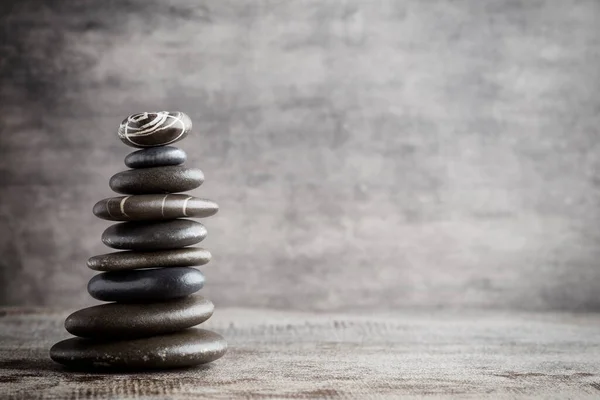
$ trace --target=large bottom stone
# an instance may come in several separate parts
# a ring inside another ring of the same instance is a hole
[[[223,337],[208,330],[193,328],[171,334],[131,340],[111,341],[101,341],[89,339],[73,338],[62,341],[54,345],[50,350],[50,356],[54,361],[73,368],[100,368],[131,369],[157,369],[187,367],[211,362],[223,356],[227,349],[227,343]]]
[[[214,310],[213,303],[201,296],[190,296],[180,299],[154,303],[127,304],[119,303],[108,303],[79,310],[69,315],[65,321],[65,327],[68,332],[76,336],[87,338],[112,339],[125,339],[141,337],[147,337],[169,333],[192,327],[201,323],[210,318]]]

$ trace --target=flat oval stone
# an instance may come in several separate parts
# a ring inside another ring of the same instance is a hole
[[[204,174],[200,169],[194,168],[188,168],[181,166],[167,166],[165,167],[156,167],[140,169],[134,169],[120,172],[114,175],[110,178],[109,185],[111,189],[118,193],[135,195],[142,194],[149,194],[172,193],[182,192],[194,189],[200,186],[204,181]]]
[[[158,112],[146,112],[133,114],[124,119],[120,125],[118,131],[119,138],[127,145],[140,148],[162,146],[176,142],[186,137],[192,128],[192,121],[185,113],[177,111],[176,112],[160,111]]]
[[[188,296],[180,299],[153,303],[110,303],[81,309],[69,315],[65,321],[65,327],[68,332],[76,336],[91,338],[104,338],[108,339],[144,337],[164,334],[179,331],[199,324],[210,318],[214,309],[212,302],[200,296]]]
[[[138,195],[108,198],[100,201],[94,205],[93,212],[97,217],[108,220],[117,221],[164,220],[186,217],[202,218],[211,216],[217,213],[219,208],[215,202],[208,200],[182,194],[171,194],[161,195],[151,194],[149,195]]]
[[[87,265],[90,269],[100,271],[119,271],[143,268],[176,267],[197,266],[207,264],[211,259],[211,253],[207,250],[200,248],[191,247],[178,249],[149,252],[143,252],[125,251],[93,256],[87,261]]]
[[[187,159],[187,154],[181,149],[170,146],[164,146],[160,147],[153,147],[133,152],[126,156],[124,162],[127,167],[132,168],[143,168],[176,165],[182,165]]]
[[[186,247],[182,249],[156,251],[118,251],[114,253],[103,254],[96,256],[90,258],[87,263],[88,268],[98,271],[124,271],[132,269],[145,268],[176,267],[190,267],[207,264],[212,257],[210,251],[196,247]]]
[[[69,367],[78,369],[101,368],[128,369],[132,370],[141,369],[161,369],[187,367],[207,363],[219,359],[227,352],[227,343],[221,335],[208,330],[192,328],[180,332],[159,336],[129,340],[112,341],[111,342],[77,338],[64,340],[54,345],[50,350],[50,356],[54,361]]]
[[[148,251],[157,250],[175,249],[196,244],[203,240],[207,234],[206,228],[200,223],[195,221],[184,219],[174,219],[176,220],[152,222],[126,222],[113,225],[107,228],[102,235],[102,242],[108,246],[117,249],[124,249]]]
[[[200,290],[204,284],[204,275],[196,269],[187,267],[176,267],[172,268],[147,269],[127,271],[107,272],[96,275],[88,283],[88,293],[96,299],[104,301],[113,301],[122,303],[137,302],[148,302],[173,299],[188,296]]]

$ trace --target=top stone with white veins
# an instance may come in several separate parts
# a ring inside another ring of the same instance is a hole
[[[119,138],[127,145],[140,148],[162,146],[176,142],[185,138],[192,128],[192,123],[190,118],[184,112],[175,112],[161,111],[159,112],[147,112],[129,115],[119,126],[118,133]]]

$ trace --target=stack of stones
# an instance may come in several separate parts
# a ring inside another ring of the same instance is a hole
[[[89,280],[88,291],[93,298],[110,303],[82,309],[72,314],[65,321],[66,330],[77,337],[65,340],[54,345],[50,351],[51,359],[71,367],[154,368],[186,367],[219,359],[226,351],[227,345],[223,337],[213,332],[192,327],[202,323],[211,317],[214,307],[209,300],[194,294],[204,286],[204,275],[193,267],[208,263],[212,255],[206,250],[190,246],[198,243],[206,237],[207,231],[203,225],[184,217],[204,218],[213,215],[219,210],[216,203],[179,193],[197,188],[204,182],[202,170],[183,166],[187,157],[183,150],[168,145],[186,137],[192,128],[190,117],[180,111],[132,114],[120,124],[118,135],[126,145],[145,149],[130,153],[125,159],[125,164],[132,169],[118,173],[109,180],[111,189],[126,196],[103,199],[94,206],[93,211],[97,217],[112,221],[124,221],[111,226],[104,231],[101,241],[108,246],[122,251],[91,257],[87,263],[90,268],[102,272]]]

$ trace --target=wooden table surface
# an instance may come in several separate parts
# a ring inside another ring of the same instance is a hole
[[[600,314],[472,312],[436,311],[402,311],[392,314],[351,315],[345,314],[324,314],[246,309],[219,309],[206,325],[222,334],[229,340],[230,350],[226,356],[209,366],[173,371],[125,373],[95,373],[71,372],[52,362],[48,356],[48,348],[58,340],[69,336],[61,326],[66,313],[41,310],[0,308],[0,398],[42,398],[46,399],[123,398],[183,399],[204,398],[236,399],[273,398],[289,399],[306,398],[446,398],[456,396],[463,398],[600,398]]]

